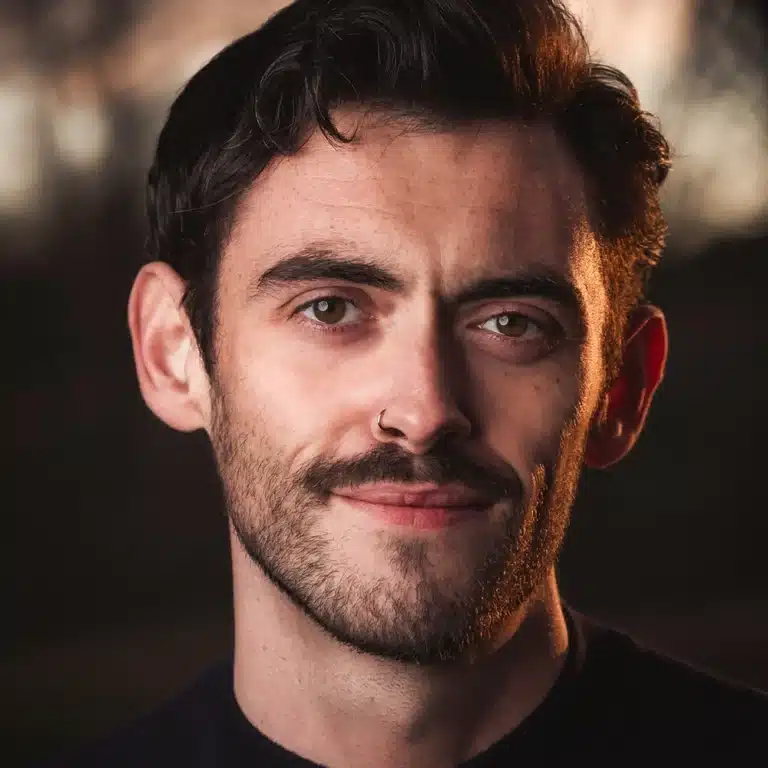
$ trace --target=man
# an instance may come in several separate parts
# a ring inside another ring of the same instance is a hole
[[[554,569],[581,469],[615,464],[634,446],[663,373],[668,348],[664,316],[643,300],[644,283],[662,248],[665,230],[657,196],[669,166],[667,142],[640,109],[632,85],[617,71],[592,63],[576,21],[555,0],[299,0],[226,49],[194,77],[172,106],[149,177],[150,252],[129,299],[129,322],[141,391],[151,411],[175,430],[208,432],[225,493],[231,537],[235,616],[235,656],[158,712],[94,749],[80,764],[114,766],[468,766],[668,764],[671,759],[748,755],[760,745],[768,707],[762,695],[727,685],[636,647],[628,638],[593,625],[561,604]]]

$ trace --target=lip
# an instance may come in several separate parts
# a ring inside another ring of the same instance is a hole
[[[414,529],[433,530],[466,523],[483,516],[494,501],[462,486],[423,486],[383,485],[379,484],[341,491],[336,494],[359,510],[376,519],[390,524]]]
[[[491,498],[459,484],[446,485],[408,484],[371,484],[347,489],[338,490],[337,495],[356,501],[365,502],[371,504],[401,507],[436,508],[465,508],[484,507],[493,502]]]

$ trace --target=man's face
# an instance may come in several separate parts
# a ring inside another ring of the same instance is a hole
[[[551,569],[562,540],[581,464],[586,435],[603,386],[601,337],[607,307],[596,245],[587,227],[581,176],[549,129],[486,125],[467,132],[404,132],[402,125],[369,125],[355,144],[338,148],[316,134],[297,155],[281,159],[258,179],[239,212],[238,224],[221,261],[211,435],[233,529],[242,548],[291,599],[340,641],[379,655],[424,662],[458,658],[491,643]],[[450,524],[427,526],[379,517],[347,495],[380,483],[434,485],[459,484],[484,496],[479,508],[458,513]],[[329,273],[318,258],[365,264]],[[385,408],[382,424],[397,431],[381,432],[375,418]],[[484,282],[497,280],[487,291],[466,293]],[[352,115],[343,115],[339,124],[348,129]]]

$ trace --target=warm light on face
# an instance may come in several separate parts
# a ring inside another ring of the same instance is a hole
[[[554,563],[574,495],[588,429],[603,384],[601,336],[607,300],[595,249],[587,238],[584,178],[550,128],[488,125],[471,131],[420,132],[363,121],[358,144],[338,148],[316,132],[300,151],[270,168],[244,199],[220,265],[216,388],[210,432],[242,561],[256,565],[337,638],[385,656],[427,660],[459,656],[498,636],[507,618],[527,600]],[[460,484],[494,499],[460,522],[403,510],[393,517],[344,500],[337,491],[378,482]],[[375,419],[382,409],[400,439],[385,441]],[[337,112],[339,129],[350,132],[363,115]]]

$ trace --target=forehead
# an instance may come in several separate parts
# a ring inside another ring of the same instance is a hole
[[[338,238],[358,245],[366,256],[394,261],[407,281],[427,278],[440,289],[450,290],[467,277],[467,273],[541,266],[570,276],[588,295],[598,290],[595,271],[599,270],[596,244],[587,224],[583,175],[549,126],[486,122],[457,130],[428,130],[399,122],[367,123],[353,113],[340,113],[335,120],[345,134],[359,126],[358,137],[350,146],[333,144],[317,131],[297,154],[278,159],[261,175],[243,201],[223,267],[252,272],[270,267],[270,254],[296,250],[309,241]],[[589,304],[600,297],[586,295]]]

